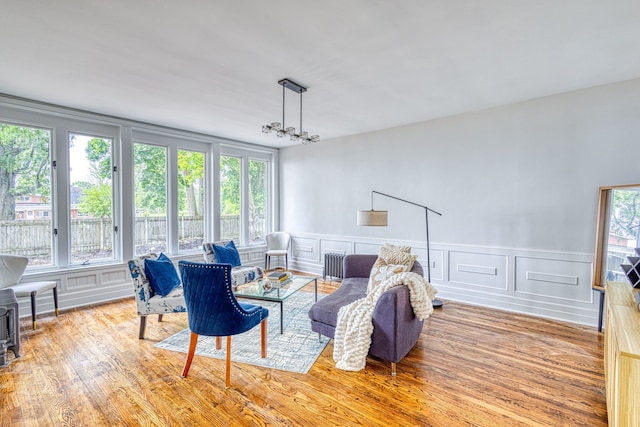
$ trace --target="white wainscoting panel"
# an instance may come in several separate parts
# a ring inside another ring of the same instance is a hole
[[[84,273],[80,275],[73,275],[67,276],[66,284],[67,282],[66,290],[71,291],[80,290],[88,288],[96,288],[98,284],[98,278],[97,274],[93,273]]]
[[[313,261],[318,262],[320,261],[319,250],[318,251],[319,243],[319,238],[297,237],[292,237],[291,245],[292,247],[292,258],[308,261]]]
[[[562,299],[569,301],[591,303],[593,294],[591,287],[591,263],[517,256],[515,271],[516,271],[515,292],[519,294],[527,294]]]
[[[102,273],[101,282],[104,286],[108,286],[120,284],[127,281],[131,281],[130,275],[128,269],[123,270],[122,269],[118,270],[112,270],[114,271],[107,270]]]
[[[597,326],[598,312],[598,300],[591,289],[592,254],[565,253],[431,243],[430,249],[431,265],[431,281],[438,291],[438,298],[446,302],[442,310],[446,310],[447,301],[456,301],[593,326]],[[95,266],[58,272],[38,272],[25,275],[23,281],[55,280],[59,282],[59,301],[63,316],[66,309],[124,298],[133,298],[133,289],[127,263]],[[322,276],[323,252],[336,249],[351,253],[377,254],[385,243],[410,246],[426,270],[426,244],[421,241],[402,241],[333,235],[293,234],[289,268]],[[242,262],[251,265],[263,265],[265,246],[240,248]],[[45,316],[53,311],[53,299],[49,292],[38,296],[38,314]],[[202,254],[194,253],[170,257],[176,264],[181,258],[202,263]],[[30,316],[29,298],[19,300],[21,317]]]
[[[508,259],[507,255],[500,255],[486,254],[475,252],[469,252],[449,251],[449,282],[472,287],[482,287],[507,291]]]
[[[339,240],[321,239],[320,242],[320,255],[322,260],[324,260],[324,253],[333,253],[348,254],[352,253],[352,242]]]
[[[94,305],[124,298],[133,298],[133,286],[127,262],[119,264],[92,266],[84,266],[63,271],[53,271],[27,272],[21,282],[31,282],[49,280],[54,280],[58,282],[58,299],[62,317],[64,310],[89,305]],[[265,245],[246,248],[239,248],[242,263],[249,265],[264,265]],[[52,292],[44,292],[37,297],[37,312],[39,317],[52,316],[54,309]],[[187,254],[169,255],[177,268],[178,261],[183,259],[196,262],[204,262],[203,253],[195,251]],[[19,298],[19,309],[20,317],[31,317],[30,298]]]
[[[440,281],[444,280],[444,251],[440,250],[435,250],[430,248],[429,252],[430,256],[430,266],[431,282]],[[427,273],[427,269],[426,248],[422,250],[413,250],[413,253],[418,255],[418,261],[422,264],[424,272],[425,277],[428,277]],[[419,253],[424,253],[424,257]]]
[[[591,265],[593,254],[548,252],[533,250],[430,243],[431,281],[438,291],[438,298],[445,302],[444,311],[447,300],[462,302],[596,327],[598,316],[598,302],[591,289]],[[312,252],[296,251],[290,266],[295,269],[318,275],[322,275],[322,257],[313,258],[313,248],[335,247],[339,241],[342,248],[351,245],[354,253],[377,254],[382,246],[387,243],[412,247],[412,251],[426,270],[426,243],[422,241],[396,241],[381,239],[344,236],[303,234],[294,236],[300,243],[300,247],[309,247]]]
[[[380,243],[376,243],[362,242],[357,241],[353,243],[355,248],[354,253],[363,254],[378,254],[380,249],[385,243],[385,242]]]

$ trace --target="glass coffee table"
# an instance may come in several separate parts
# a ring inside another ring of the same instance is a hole
[[[283,332],[283,305],[284,301],[298,291],[312,282],[314,283],[315,301],[317,301],[318,292],[317,283],[317,277],[307,276],[293,276],[290,282],[283,286],[279,287],[272,287],[266,290],[264,284],[270,282],[266,279],[253,282],[238,286],[237,290],[234,290],[234,295],[238,298],[242,298],[259,300],[277,302],[280,304],[280,327],[281,335]]]

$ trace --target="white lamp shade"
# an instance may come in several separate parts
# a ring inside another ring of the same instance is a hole
[[[387,226],[387,211],[367,210],[359,210],[357,213],[357,226]]]

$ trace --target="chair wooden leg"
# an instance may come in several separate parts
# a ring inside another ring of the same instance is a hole
[[[264,358],[266,357],[267,347],[266,339],[267,325],[267,319],[263,319],[261,323],[261,357]]]
[[[158,322],[162,322],[163,318],[163,316],[164,315],[160,314],[158,316]]]
[[[220,335],[219,337],[218,335],[216,338],[216,349],[219,350],[222,348],[221,339]]]
[[[33,330],[36,330],[36,299],[37,293],[35,292],[31,292],[31,304],[32,316],[32,320]]]
[[[198,334],[191,332],[189,349],[183,370],[182,375],[183,378],[186,378],[191,365],[197,344],[198,338]]]
[[[57,288],[57,284],[53,289],[54,304],[55,310],[55,315],[58,316],[59,314],[58,299]]]
[[[146,316],[140,316],[140,322],[139,339],[144,339],[144,337],[146,326]]]
[[[392,376],[396,376],[397,371],[396,370],[396,364],[395,362],[391,362],[391,374]]]
[[[230,373],[231,351],[231,336],[227,336],[227,340],[226,361],[226,375],[225,382],[226,388],[230,388]]]

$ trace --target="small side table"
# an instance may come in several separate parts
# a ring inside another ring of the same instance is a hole
[[[6,340],[6,348],[12,350],[16,358],[20,357],[19,348],[20,350],[20,341],[19,330],[20,326],[19,319],[18,303],[13,290],[9,289],[0,289],[0,340]]]

